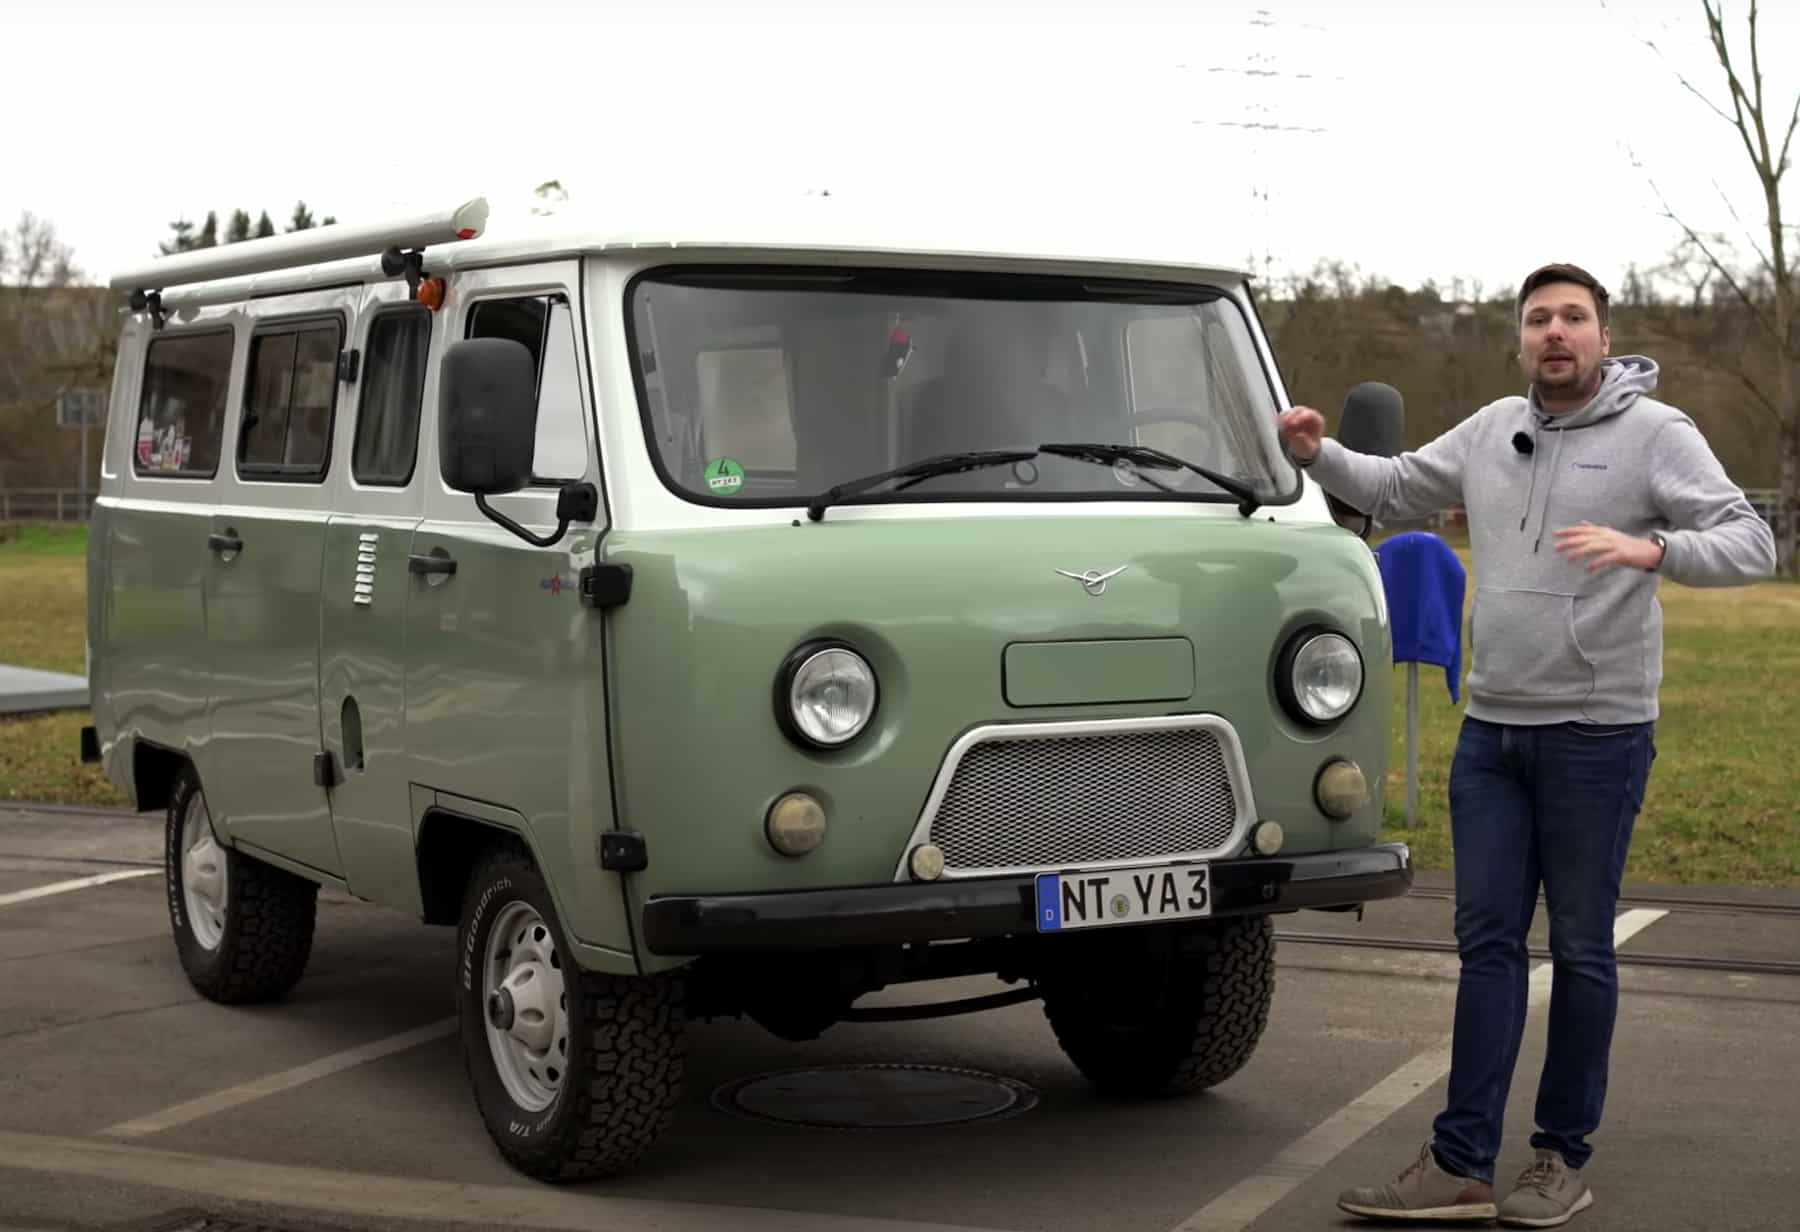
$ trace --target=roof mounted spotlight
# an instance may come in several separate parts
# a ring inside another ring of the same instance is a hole
[[[409,289],[409,299],[416,301],[419,297],[419,288],[423,275],[423,248],[415,248],[403,251],[399,246],[390,246],[381,253],[381,266],[384,274],[391,277],[404,275]]]
[[[141,288],[135,288],[129,293],[128,304],[132,312],[142,312],[148,310],[151,314],[155,329],[159,331],[164,327],[166,316],[163,310],[161,292],[157,290],[147,291]]]

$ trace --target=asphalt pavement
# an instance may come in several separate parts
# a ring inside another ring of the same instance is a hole
[[[449,1021],[455,934],[327,890],[308,974],[281,1005],[232,1009],[201,1000],[182,976],[168,931],[158,815],[0,807],[0,1229],[217,1232],[227,1229],[583,1228],[596,1232],[725,1228],[913,1232],[961,1229],[1234,1232],[1368,1227],[1334,1209],[1341,1188],[1391,1178],[1418,1151],[1443,1093],[1456,970],[1454,954],[1350,949],[1291,939],[1296,931],[1439,941],[1451,938],[1447,879],[1422,874],[1414,898],[1371,905],[1363,917],[1310,912],[1281,918],[1276,1002],[1258,1054],[1235,1078],[1195,1098],[1142,1102],[1109,1101],[1092,1092],[1060,1052],[1037,1004],[918,1023],[841,1024],[806,1045],[781,1042],[747,1021],[692,1026],[686,1094],[674,1129],[636,1173],[606,1182],[559,1188],[521,1178],[494,1151],[473,1105]],[[1590,1230],[1791,1230],[1800,1224],[1789,1187],[1800,1158],[1800,975],[1625,966],[1607,1113],[1587,1175],[1598,1203],[1569,1226]],[[801,1069],[908,1064],[994,1075],[1025,1096],[1009,1113],[967,1123],[878,1129],[815,1129],[771,1123],[731,1109],[720,1094],[749,1078]],[[1623,953],[1800,959],[1800,912],[1733,913],[1731,903],[1800,907],[1800,894],[1706,889],[1712,909],[1622,907]],[[1540,976],[1509,1106],[1501,1186],[1526,1164],[1549,981]],[[991,979],[889,989],[870,1001],[907,1002],[996,991]]]

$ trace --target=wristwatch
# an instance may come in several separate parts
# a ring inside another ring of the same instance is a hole
[[[1646,572],[1658,572],[1665,561],[1668,547],[1666,537],[1659,531],[1652,530],[1648,534],[1648,539],[1657,545],[1661,554],[1656,564],[1647,568]]]

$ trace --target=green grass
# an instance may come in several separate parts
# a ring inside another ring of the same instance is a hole
[[[0,552],[8,559],[24,555],[71,556],[80,557],[85,556],[87,544],[87,528],[85,524],[60,523],[0,522]]]
[[[1637,881],[1800,886],[1800,829],[1792,824],[1800,808],[1800,774],[1795,767],[1788,734],[1800,728],[1800,585],[1773,581],[1745,588],[1697,589],[1664,582],[1659,590],[1664,616],[1664,677],[1656,736],[1657,753],[1642,811],[1636,823],[1625,877]],[[1460,707],[1450,702],[1443,668],[1419,664],[1419,816],[1410,828],[1405,823],[1405,666],[1395,666],[1384,837],[1409,843],[1423,869],[1451,867],[1447,776],[1461,720]],[[1447,536],[1467,564],[1467,542]],[[1464,609],[1473,601],[1471,574]],[[1465,641],[1465,680],[1470,655]]]
[[[84,673],[86,526],[0,523],[0,663],[77,674]],[[116,805],[129,803],[95,766],[79,761],[79,729],[91,721],[86,710],[40,715],[0,716],[0,799]]]
[[[1800,585],[1772,582],[1746,588],[1699,590],[1666,583],[1660,588],[1665,614],[1665,676],[1655,762],[1626,873],[1628,880],[1800,886],[1800,778],[1789,743],[1800,722]],[[83,669],[85,533],[81,528],[0,527],[0,662],[80,673]],[[1404,825],[1404,761],[1405,667],[1395,667],[1385,837],[1408,842],[1422,868],[1441,869],[1451,866],[1446,779],[1462,713],[1449,699],[1442,668],[1420,665],[1420,813],[1413,826]],[[120,804],[123,800],[96,768],[78,762],[78,732],[88,715],[71,713],[0,720],[0,799]],[[1447,536],[1466,558],[1467,541]]]

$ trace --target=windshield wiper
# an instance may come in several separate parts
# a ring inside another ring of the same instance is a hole
[[[988,450],[951,453],[924,458],[897,468],[851,480],[835,485],[811,500],[806,508],[809,519],[816,522],[822,520],[825,508],[894,479],[906,480],[895,487],[897,491],[929,478],[1029,460],[1037,455],[1035,450],[1013,451]]]
[[[1185,469],[1201,476],[1238,500],[1237,508],[1242,516],[1248,518],[1260,507],[1261,502],[1253,488],[1239,480],[1221,474],[1199,464],[1148,446],[1093,443],[1053,443],[1039,446],[1040,452],[1104,464],[1128,461],[1138,465],[1171,470]],[[1169,486],[1156,484],[1166,490]],[[1154,484],[1147,476],[1141,476]]]

